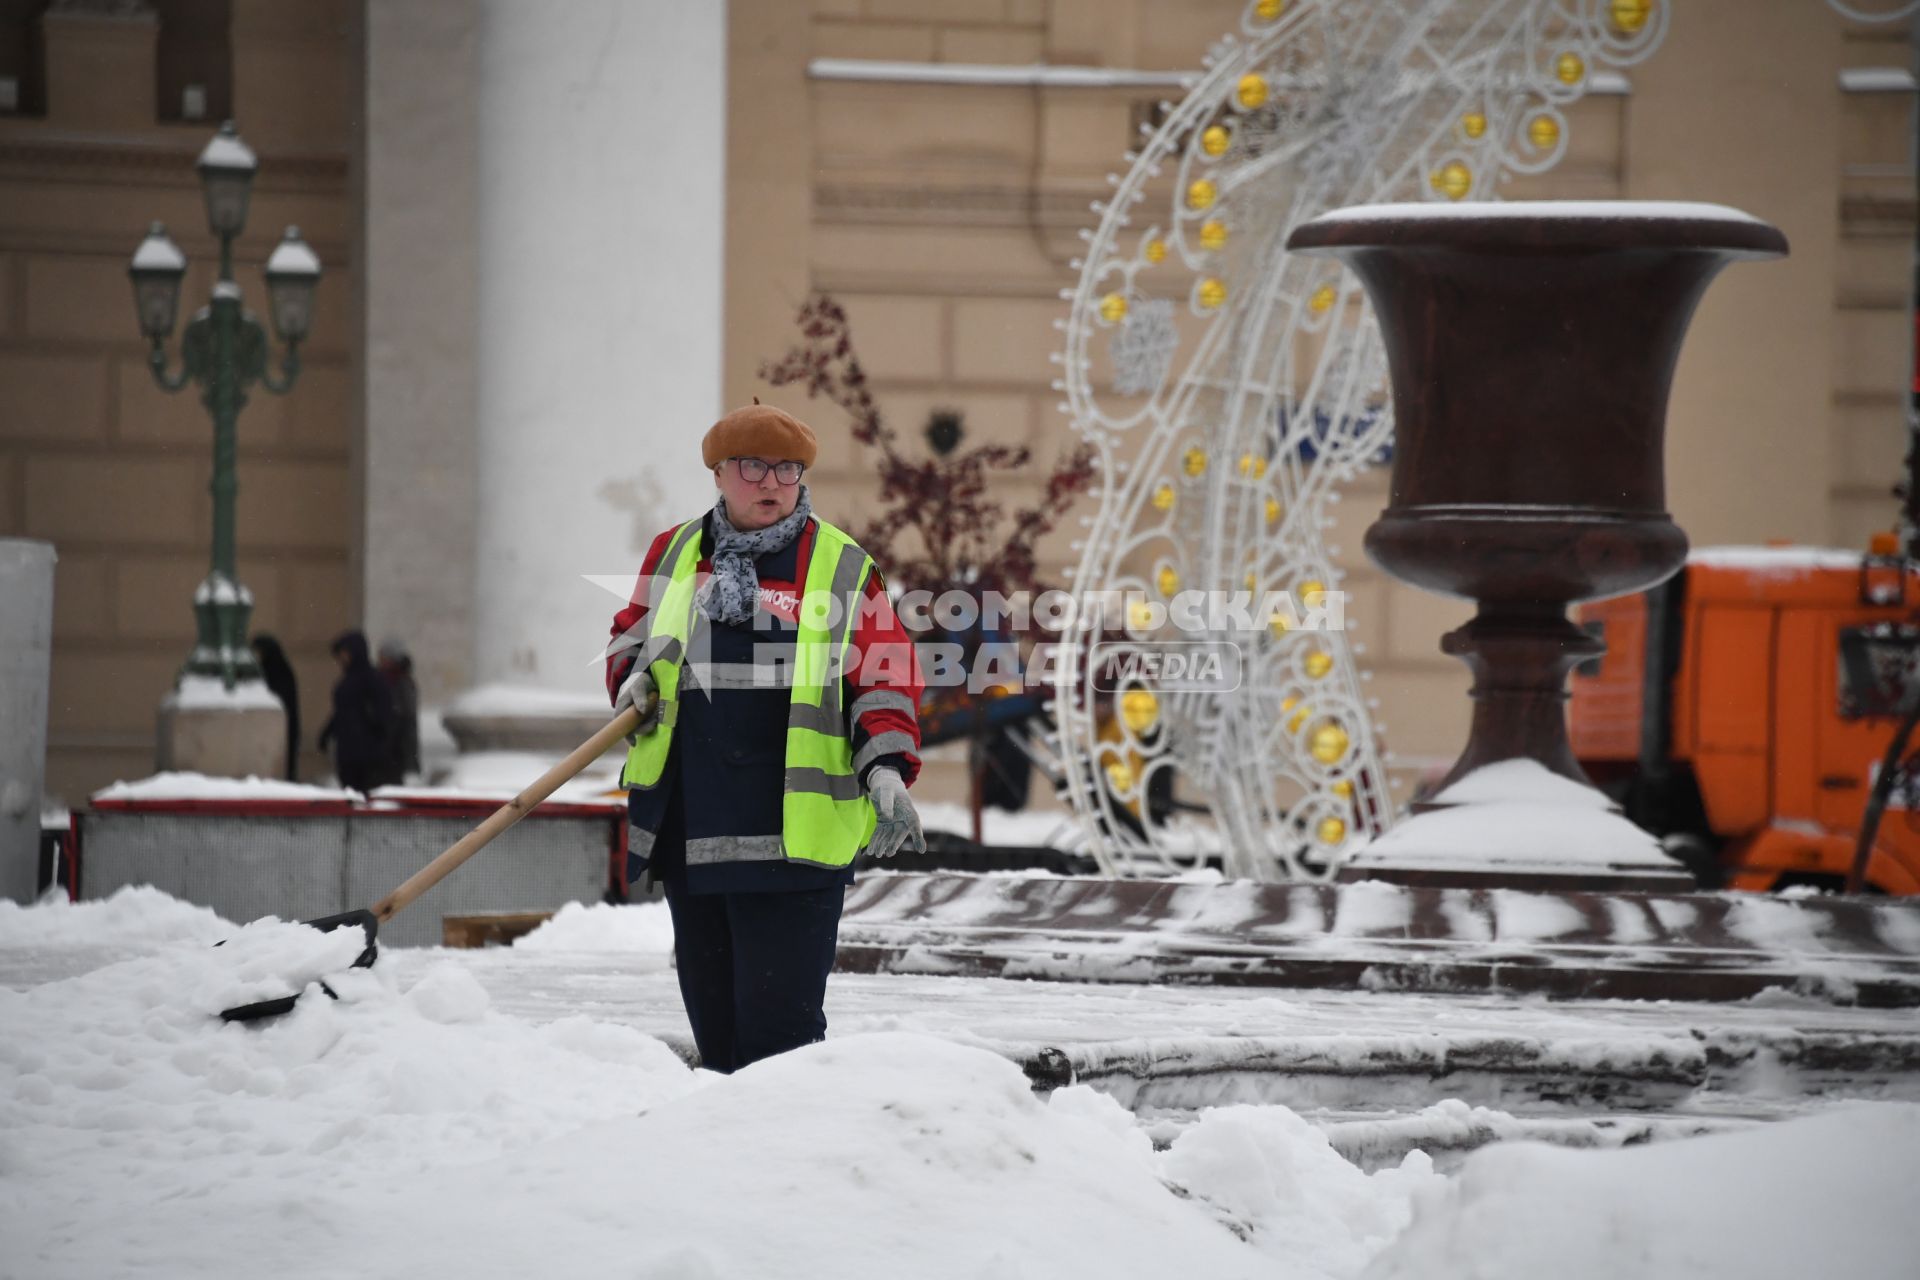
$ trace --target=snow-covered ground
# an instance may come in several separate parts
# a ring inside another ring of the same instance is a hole
[[[1427,1137],[1440,1147],[1469,1131],[1526,1134],[1526,1118],[1412,1097],[1344,1111],[1252,1103],[1138,1115],[1084,1084],[1036,1095],[1007,1048],[1233,1039],[1407,1046],[1468,1035],[1530,1037],[1599,1068],[1691,1026],[1893,1034],[1913,1018],[1787,1001],[1701,1009],[1205,988],[1109,988],[951,978],[837,977],[829,995],[830,1041],[724,1078],[689,1070],[668,1043],[683,1031],[658,908],[574,908],[511,950],[388,950],[373,970],[340,971],[359,943],[273,923],[238,927],[152,891],[128,890],[105,902],[0,910],[0,1277],[457,1276],[1236,1277],[1907,1277],[1920,1250],[1920,1222],[1907,1209],[1920,1167],[1920,1105],[1775,1090],[1777,1123],[1755,1124],[1729,1110],[1709,1136],[1604,1151],[1502,1141],[1442,1170],[1421,1150],[1362,1168],[1340,1152]],[[289,1017],[253,1028],[220,1024],[216,1009],[273,992],[276,976],[326,973],[338,1001],[310,986]],[[1533,1122],[1585,1128],[1586,1146],[1607,1146],[1603,1130],[1575,1111]]]

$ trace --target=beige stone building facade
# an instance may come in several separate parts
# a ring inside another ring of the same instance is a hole
[[[363,562],[470,536],[427,514],[417,544],[384,498],[371,541],[364,458],[384,455],[394,413],[366,384],[368,301],[472,278],[472,244],[449,225],[448,261],[384,264],[372,286],[362,278],[369,140],[367,102],[471,100],[475,58],[443,64],[454,80],[381,78],[382,58],[459,50],[479,0],[231,0],[230,5],[152,5],[150,18],[11,4],[0,57],[41,29],[45,63],[16,114],[0,116],[0,535],[49,538],[60,551],[48,789],[67,797],[151,767],[153,711],[192,639],[188,594],[205,568],[209,428],[197,402],[152,388],[129,304],[125,262],[149,219],[164,218],[194,263],[186,298],[204,297],[211,254],[191,161],[212,124],[164,118],[187,50],[224,49],[230,107],[263,164],[239,274],[258,298],[258,265],[285,223],[298,223],[328,266],[302,387],[286,401],[257,393],[241,420],[240,565],[259,602],[255,626],[288,640],[302,681],[308,739],[324,714],[327,636],[347,624],[410,635],[435,624],[406,610],[419,593]],[[1191,69],[1243,6],[1210,0],[732,0],[726,22],[724,185],[723,375],[713,408],[769,393],[755,371],[792,341],[792,311],[813,290],[844,301],[883,410],[910,437],[935,407],[961,410],[972,439],[1028,442],[1038,455],[1032,477],[1009,483],[1016,502],[1070,437],[1049,384],[1077,233],[1172,74]],[[1784,540],[1855,547],[1892,522],[1912,347],[1908,318],[1915,209],[1909,29],[1850,24],[1819,0],[1676,0],[1665,45],[1612,92],[1588,95],[1571,111],[1571,150],[1556,171],[1511,187],[1511,196],[1712,200],[1777,222],[1794,244],[1790,260],[1731,272],[1711,290],[1687,341],[1669,415],[1669,499],[1695,544]],[[1361,534],[1386,496],[1382,475],[1350,493],[1337,532],[1389,742],[1409,768],[1451,755],[1465,734],[1465,673],[1436,646],[1464,609],[1390,583],[1360,556]],[[857,520],[877,486],[834,410],[796,405],[823,434],[815,496],[841,522]],[[1107,87],[963,83],[938,71],[954,65],[1099,67],[1122,73]],[[473,467],[465,414],[427,406],[438,467]],[[427,702],[452,698],[469,667],[453,638],[424,667]],[[958,767],[943,761],[930,790],[958,799]],[[1072,520],[1047,549],[1051,568],[1069,564]],[[226,40],[166,39],[168,20]],[[446,405],[471,404],[471,383],[448,382]],[[635,123],[634,145],[675,121]]]

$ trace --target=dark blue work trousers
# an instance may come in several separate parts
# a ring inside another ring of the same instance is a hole
[[[726,1074],[758,1060],[825,1039],[824,993],[836,954],[837,930],[846,891],[837,883],[816,890],[691,894],[677,878],[668,878],[664,885],[673,921],[678,982],[703,1067]]]

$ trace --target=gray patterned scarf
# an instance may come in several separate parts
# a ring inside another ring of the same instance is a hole
[[[760,529],[744,531],[734,529],[727,517],[724,497],[717,501],[712,513],[712,531],[715,539],[712,574],[696,596],[696,603],[706,615],[716,621],[745,626],[754,617],[759,585],[754,561],[757,557],[782,549],[796,537],[812,513],[808,488],[802,484],[795,510],[780,521]]]

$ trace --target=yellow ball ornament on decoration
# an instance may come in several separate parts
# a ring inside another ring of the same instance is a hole
[[[1143,256],[1150,264],[1158,264],[1164,261],[1167,253],[1166,243],[1161,239],[1156,237],[1147,241],[1143,247]]]
[[[1296,733],[1311,714],[1311,708],[1300,704],[1297,698],[1290,696],[1282,700],[1281,708],[1283,712],[1293,712],[1287,721],[1287,730],[1291,733]]]
[[[1313,312],[1323,314],[1331,309],[1337,299],[1337,291],[1332,284],[1324,284],[1314,291],[1309,300],[1309,307]]]
[[[1333,667],[1333,659],[1325,650],[1314,649],[1305,656],[1303,665],[1309,677],[1315,679],[1323,678]]]
[[[1209,311],[1217,309],[1225,302],[1227,295],[1226,285],[1217,278],[1209,277],[1202,280],[1196,292],[1196,299],[1201,309]]]
[[[1186,194],[1186,202],[1189,208],[1196,210],[1204,210],[1213,206],[1217,199],[1218,191],[1216,184],[1212,180],[1203,178],[1189,184]]]
[[[1270,22],[1278,18],[1284,11],[1288,0],[1259,0],[1254,9],[1256,16],[1262,21]]]
[[[1209,251],[1217,251],[1225,246],[1229,238],[1229,231],[1224,223],[1216,219],[1203,222],[1199,232],[1199,241],[1203,248]]]
[[[1158,720],[1158,704],[1156,695],[1145,689],[1131,689],[1121,695],[1121,715],[1128,728],[1136,735],[1142,735],[1150,731]]]
[[[1644,28],[1651,16],[1654,0],[1610,0],[1610,17],[1615,27],[1623,33],[1630,35],[1636,34]]]
[[[1585,77],[1586,71],[1584,61],[1577,55],[1571,52],[1565,52],[1558,56],[1555,65],[1555,75],[1563,83],[1570,86],[1580,83]]]
[[[1236,88],[1236,99],[1243,109],[1252,110],[1264,105],[1269,96],[1269,87],[1265,77],[1257,73],[1248,73],[1240,78]]]
[[[1292,629],[1291,623],[1284,614],[1276,613],[1269,621],[1269,629],[1276,637],[1284,634]]]
[[[1314,759],[1325,765],[1331,765],[1339,761],[1347,752],[1350,742],[1348,734],[1336,724],[1329,723],[1316,729],[1311,736],[1309,750]]]
[[[1265,514],[1266,522],[1270,525],[1277,523],[1283,514],[1283,507],[1279,500],[1274,498],[1268,498],[1265,504]]]
[[[1171,596],[1178,592],[1180,585],[1180,578],[1178,572],[1170,566],[1163,566],[1156,575],[1156,586],[1162,595]]]
[[[1117,794],[1124,794],[1132,789],[1134,780],[1132,770],[1124,760],[1113,760],[1107,764],[1105,771],[1111,790]]]
[[[1332,784],[1330,789],[1334,794],[1343,798],[1349,798],[1353,795],[1354,787],[1351,779],[1342,779]]]
[[[1302,607],[1312,608],[1324,601],[1325,585],[1317,580],[1307,580],[1300,583],[1296,593],[1297,601]]]
[[[1243,581],[1243,586],[1244,590],[1250,593],[1254,593],[1257,589],[1257,578],[1256,573],[1252,570],[1248,570],[1244,576]]]
[[[1462,130],[1469,139],[1478,139],[1484,136],[1487,126],[1487,118],[1485,114],[1480,112],[1469,112],[1462,116],[1461,122]]]
[[[1124,295],[1116,292],[1107,294],[1102,300],[1099,306],[1099,313],[1103,321],[1109,324],[1120,323],[1125,317],[1128,310],[1128,302]]]
[[[1536,149],[1549,150],[1557,144],[1561,133],[1559,124],[1553,117],[1543,114],[1534,117],[1529,123],[1527,132],[1529,140]]]
[[[1214,125],[1207,128],[1201,135],[1200,143],[1202,152],[1210,157],[1219,157],[1227,151],[1230,145],[1232,136],[1230,131],[1222,125]]]
[[[1241,476],[1257,480],[1264,477],[1267,467],[1266,460],[1261,456],[1251,453],[1246,453],[1239,458],[1238,469]]]
[[[1138,632],[1144,632],[1152,629],[1154,618],[1153,608],[1147,601],[1136,598],[1129,603],[1127,616],[1129,629]]]
[[[1158,510],[1164,512],[1168,511],[1173,507],[1175,500],[1175,491],[1171,485],[1164,483],[1156,487],[1151,498],[1152,505]]]
[[[1322,819],[1316,826],[1316,836],[1323,845],[1337,845],[1344,840],[1347,830],[1346,823],[1341,819],[1330,816]]]
[[[1462,163],[1455,161],[1449,163],[1432,175],[1431,185],[1451,200],[1460,200],[1470,192],[1472,183],[1471,171]]]
[[[1204,474],[1207,467],[1208,459],[1205,450],[1197,446],[1190,446],[1183,455],[1183,470],[1187,476],[1197,478]]]

